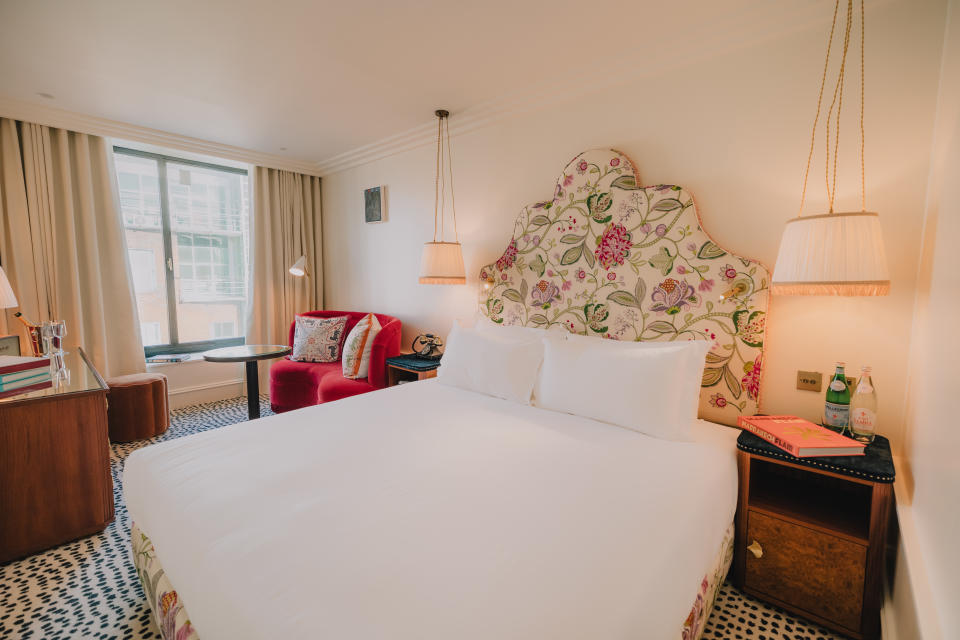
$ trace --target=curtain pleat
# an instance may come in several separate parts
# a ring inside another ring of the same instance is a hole
[[[287,344],[290,324],[297,313],[321,309],[323,302],[323,274],[322,267],[320,178],[282,170],[254,167],[252,184],[253,192],[251,305],[246,339],[248,344]],[[287,271],[301,255],[306,256],[307,272],[306,277],[295,277]],[[260,371],[261,390],[267,390],[269,362],[263,362]]]
[[[0,143],[3,202],[10,200],[14,205],[0,211],[3,216],[0,255],[21,304],[20,309],[31,321],[64,320],[67,327],[66,349],[82,346],[103,375],[112,376],[145,371],[145,364],[111,149],[103,138],[27,123],[16,124],[6,119],[0,121]],[[23,167],[18,186],[16,172],[9,168],[18,163]]]

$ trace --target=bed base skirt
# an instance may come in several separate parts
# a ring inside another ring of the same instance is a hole
[[[153,544],[147,535],[142,532],[134,522],[131,526],[131,549],[136,572],[161,634],[164,640],[198,640],[198,635],[190,620],[183,604],[156,556]]]
[[[151,540],[134,523],[131,527],[131,543],[133,559],[137,575],[164,640],[198,640],[199,636],[191,623],[185,607],[158,560]],[[718,593],[732,562],[733,554],[734,528],[732,522],[725,533],[719,552],[712,565],[701,581],[692,608],[679,633],[680,640],[701,640],[706,622],[711,613]]]

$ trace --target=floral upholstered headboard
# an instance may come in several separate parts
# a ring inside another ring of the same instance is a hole
[[[510,242],[500,259],[482,269],[479,277],[487,286],[480,306],[493,322],[549,328],[562,326],[571,332],[618,340],[666,341],[698,339],[714,343],[706,359],[700,399],[700,418],[734,425],[738,415],[758,414],[769,281],[768,269],[758,262],[732,254],[714,243],[703,229],[691,195],[678,186],[666,185],[642,187],[632,161],[615,150],[600,149],[583,152],[570,162],[559,177],[552,199],[525,207],[517,219]]]

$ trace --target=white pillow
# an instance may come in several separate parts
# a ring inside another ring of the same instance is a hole
[[[370,356],[374,340],[382,328],[374,313],[368,313],[352,328],[344,343],[342,358],[343,377],[350,379],[368,378]]]
[[[510,335],[464,328],[455,323],[448,338],[437,376],[440,383],[465,389],[524,404],[530,404],[532,392],[543,357],[544,343],[540,335]]]
[[[691,429],[696,416],[705,358],[711,343],[699,340],[658,344],[657,348],[631,346],[644,343],[619,343],[615,341],[596,339],[561,339],[546,336],[544,358],[537,386],[537,405],[543,408],[581,416],[621,426],[662,439],[691,441]]]

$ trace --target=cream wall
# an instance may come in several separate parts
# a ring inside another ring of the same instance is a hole
[[[922,250],[918,282],[907,410],[906,452],[914,486],[898,495],[901,528],[912,532],[915,543],[911,548],[905,535],[905,549],[919,609],[932,604],[937,613],[935,622],[921,616],[921,624],[927,624],[924,637],[935,637],[931,627],[938,625],[943,638],[952,637],[960,626],[960,544],[960,464],[956,461],[960,445],[960,423],[956,406],[957,367],[960,362],[960,341],[957,337],[957,323],[960,318],[960,273],[954,263],[956,249],[960,244],[960,2],[951,0],[944,47]],[[923,592],[932,592],[933,603],[923,603]]]
[[[469,278],[500,255],[510,238],[513,219],[523,205],[550,196],[556,177],[569,159],[586,148],[608,146],[624,151],[633,159],[645,184],[680,183],[694,195],[707,228],[724,247],[773,265],[785,220],[795,216],[828,25],[820,22],[772,38],[761,34],[734,47],[692,61],[681,51],[661,55],[657,69],[646,69],[639,59],[634,75],[611,78],[599,69],[595,77],[571,85],[564,101],[551,100],[452,139],[459,228]],[[867,123],[868,207],[880,211],[892,274],[891,296],[868,299],[775,298],[768,333],[764,396],[764,410],[817,417],[822,409],[822,395],[794,390],[796,369],[831,371],[834,360],[845,360],[856,373],[860,364],[872,364],[880,397],[882,428],[898,445],[901,439],[908,350],[945,12],[943,1],[875,3],[868,12]],[[477,289],[472,279],[466,287],[417,284],[421,243],[432,238],[434,148],[428,145],[323,178],[325,293],[328,308],[374,310],[398,316],[405,324],[405,342],[419,331],[448,332],[454,317],[470,317],[476,307]],[[848,110],[842,123],[845,156],[841,157],[839,210],[859,208],[856,110]],[[387,184],[388,223],[364,225],[362,189]],[[812,176],[808,211],[816,212],[825,203],[821,136]]]

